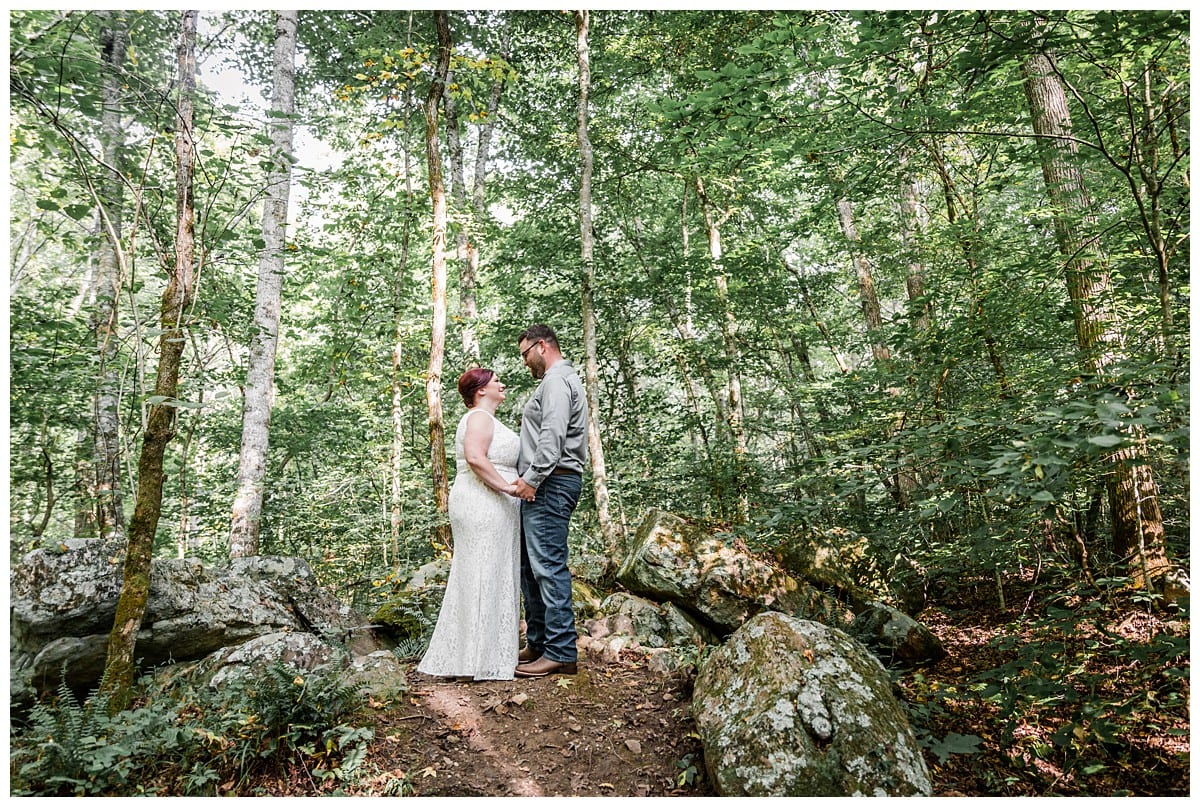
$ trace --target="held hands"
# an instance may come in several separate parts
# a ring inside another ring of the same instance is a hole
[[[509,493],[517,498],[532,502],[535,498],[535,493],[536,489],[530,486],[522,479],[518,478],[512,486],[513,490]]]

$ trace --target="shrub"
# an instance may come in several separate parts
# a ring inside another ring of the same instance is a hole
[[[214,692],[179,689],[135,709],[109,714],[107,699],[94,694],[81,705],[68,687],[62,683],[54,702],[33,707],[28,729],[13,739],[13,795],[217,795],[217,782],[228,783],[219,789],[230,796],[265,766],[285,767],[293,761],[303,765],[315,782],[350,779],[363,761],[373,731],[343,722],[357,706],[357,691],[341,684],[335,669],[325,667],[304,672],[277,661],[253,679],[237,679]]]
[[[166,762],[171,765],[180,759],[192,738],[192,729],[178,725],[178,711],[168,706],[151,705],[110,715],[107,696],[92,696],[81,705],[72,691],[63,682],[57,693],[57,701],[50,705],[38,704],[29,712],[30,725],[21,738],[14,741],[12,760],[15,771],[13,790],[14,795],[101,795],[119,792],[154,792],[142,774],[148,764]]]

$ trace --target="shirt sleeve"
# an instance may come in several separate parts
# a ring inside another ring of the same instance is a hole
[[[529,466],[521,477],[533,488],[537,488],[559,463],[565,447],[572,408],[572,393],[566,379],[560,377],[542,385],[540,402],[541,418],[535,440],[535,451]]]

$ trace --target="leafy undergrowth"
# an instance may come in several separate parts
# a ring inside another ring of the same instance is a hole
[[[950,596],[920,616],[945,645],[949,656],[932,668],[903,676],[897,681],[922,739],[937,795],[1058,796],[1188,796],[1190,791],[1190,621],[1183,615],[1151,609],[1146,599],[1114,580],[1095,588],[1065,586],[1054,592],[1022,580],[1006,582],[1007,608],[1000,609],[994,582],[964,580]]]

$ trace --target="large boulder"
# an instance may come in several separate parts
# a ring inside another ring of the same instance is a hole
[[[412,571],[406,578],[401,580],[407,589],[419,589],[427,587],[440,587],[444,588],[448,581],[451,564],[450,555],[440,554],[432,560]]]
[[[792,575],[811,584],[836,590],[855,607],[873,598],[861,585],[857,578],[866,570],[868,577],[876,577],[866,537],[840,527],[825,529],[811,529],[791,536],[780,544],[779,553],[783,567]]]
[[[872,650],[887,665],[912,667],[935,663],[947,655],[941,642],[927,627],[895,608],[879,602],[872,602],[856,616],[850,628],[850,632]]]
[[[622,615],[627,616],[632,632],[643,646],[654,648],[677,646],[697,646],[715,643],[716,639],[707,628],[672,603],[655,603],[632,594],[618,592],[608,596],[599,606],[598,613],[604,616],[587,624],[595,627],[588,631],[595,636],[597,629],[609,634],[619,632],[619,623],[615,624],[615,616]]]
[[[706,660],[696,678],[692,708],[711,781],[721,796],[928,796],[932,790],[928,771],[903,709],[892,695],[890,680],[882,665],[866,648],[840,629],[774,612],[765,612],[749,620]]]
[[[231,686],[252,684],[263,679],[269,667],[279,664],[302,675],[315,671],[336,675],[340,686],[353,690],[366,699],[378,703],[394,699],[409,691],[404,664],[390,650],[378,650],[365,655],[347,654],[344,648],[327,643],[311,633],[280,632],[254,638],[238,646],[223,648],[198,661],[178,663],[157,668],[145,691],[151,699],[184,689],[195,690],[225,689]]]
[[[334,647],[310,633],[279,632],[256,637],[236,646],[223,648],[207,656],[196,665],[191,677],[212,687],[220,688],[233,680],[254,679],[262,675],[263,670],[273,664],[279,663],[299,671],[308,671],[334,662],[338,655]]]
[[[359,616],[321,587],[307,561],[290,557],[250,557],[211,567],[195,559],[155,559],[152,564],[149,596],[135,652],[143,668],[201,658],[220,649],[239,645],[256,637],[281,632],[310,633],[363,654],[381,647]],[[55,688],[63,675],[68,685],[81,691],[96,686],[105,663],[106,648],[122,583],[124,548],[120,543],[97,541],[70,541],[56,550],[37,550],[26,555],[10,572],[10,641],[11,697],[21,704],[39,692]]]
[[[629,553],[618,570],[617,579],[626,589],[654,600],[671,602],[698,616],[722,636],[731,633],[757,613],[770,609],[839,626],[848,625],[852,617],[849,611],[831,597],[747,552],[726,545],[720,540],[693,527],[681,517],[654,509],[641,524]]]

